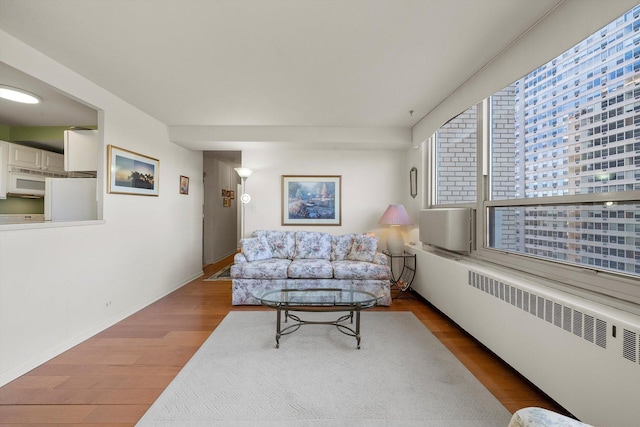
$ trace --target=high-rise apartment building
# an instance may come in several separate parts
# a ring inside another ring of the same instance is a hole
[[[640,190],[640,8],[631,11],[548,63],[540,67],[515,83],[515,158],[517,182],[516,197],[542,197]],[[640,203],[614,204],[605,202],[589,206],[530,207],[522,210],[518,226],[522,231],[516,239],[525,253],[562,260],[572,263],[631,273],[640,274]]]
[[[585,194],[640,191],[640,5],[557,57],[491,97],[490,107],[491,149],[490,200],[544,198]],[[640,275],[640,201],[608,203],[604,195],[599,202],[588,205],[566,204],[566,197],[553,205],[500,207],[491,210],[488,235],[490,247],[573,264]],[[455,172],[475,164],[475,156],[470,162],[460,156],[474,156],[477,120],[474,107],[452,120],[437,132],[436,143],[437,156],[438,204],[475,202],[475,191],[470,199],[470,187],[475,190],[476,180]]]

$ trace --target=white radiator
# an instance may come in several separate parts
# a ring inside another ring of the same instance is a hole
[[[417,254],[417,268],[414,289],[515,369],[582,421],[596,426],[625,427],[640,425],[640,393],[640,317],[629,313],[548,287],[533,277],[508,272],[454,258],[447,258],[419,248],[407,247],[408,251]]]

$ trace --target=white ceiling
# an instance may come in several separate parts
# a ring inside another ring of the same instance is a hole
[[[42,99],[40,104],[20,104],[0,98],[0,123],[9,126],[97,126],[97,111],[71,98],[45,83],[1,62],[0,63],[0,84],[23,89],[38,95]]]
[[[0,0],[0,28],[168,125],[173,126],[232,126],[389,127],[409,128],[564,0],[154,0]]]

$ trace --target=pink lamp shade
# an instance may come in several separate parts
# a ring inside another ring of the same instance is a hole
[[[390,204],[380,219],[378,224],[387,225],[414,225],[407,213],[403,205],[398,205]]]
[[[403,205],[389,205],[387,209],[379,220],[379,224],[392,226],[387,237],[386,243],[387,249],[391,254],[402,254],[404,250],[404,240],[399,230],[399,226],[406,225],[411,225],[413,224]]]

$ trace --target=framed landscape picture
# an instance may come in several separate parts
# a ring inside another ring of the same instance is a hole
[[[341,176],[282,175],[282,225],[341,225]]]
[[[111,145],[107,146],[108,151],[107,155],[108,165],[108,193],[138,195],[159,196],[159,184],[158,180],[159,172],[159,160]]]

